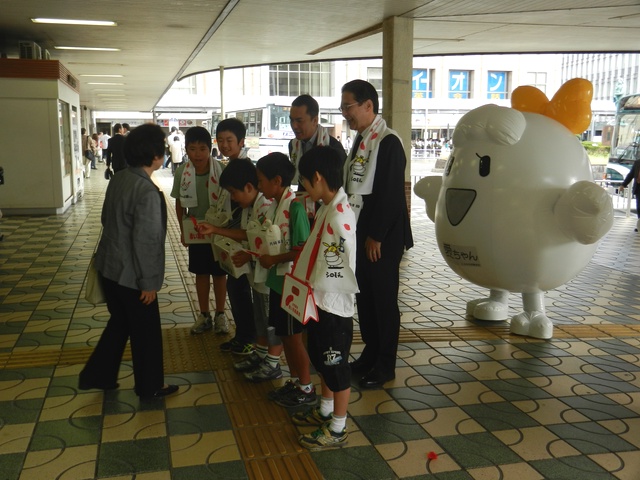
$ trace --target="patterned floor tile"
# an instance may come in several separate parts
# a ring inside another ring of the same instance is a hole
[[[458,434],[462,435],[470,433],[476,433],[486,431],[476,420],[471,418],[464,410],[458,407],[446,407],[426,410],[416,410],[410,412],[411,416],[425,429],[430,436],[434,437],[449,436]]]
[[[160,410],[155,411],[137,412],[133,412],[129,414],[105,415],[103,419],[101,440],[103,443],[135,440],[160,437],[166,437],[166,421],[164,411]]]
[[[170,438],[170,443],[172,462],[173,467],[180,467],[228,462],[241,460],[240,453],[232,431],[231,430],[182,435],[172,435]]]
[[[96,454],[98,447],[94,445],[79,446],[52,450],[32,451],[27,454],[20,479],[34,478],[41,479],[61,478],[63,474],[68,478],[86,479],[95,478]]]
[[[509,448],[489,433],[475,433],[462,436],[458,435],[437,438],[437,441],[452,458],[464,469],[470,469],[489,466],[522,462],[522,459]]]
[[[101,444],[98,456],[98,477],[106,477],[129,474],[168,470],[170,468],[169,451],[166,438],[151,438],[138,440],[119,442],[105,443]]]

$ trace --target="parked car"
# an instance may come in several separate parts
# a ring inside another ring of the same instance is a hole
[[[605,186],[617,187],[621,185],[631,169],[630,166],[616,163],[608,163],[605,170],[603,177],[604,182]]]

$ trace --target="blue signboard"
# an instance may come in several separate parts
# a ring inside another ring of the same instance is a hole
[[[470,98],[469,81],[469,71],[465,71],[449,70],[449,98]]]
[[[488,87],[487,98],[490,99],[507,99],[507,72],[492,71],[494,72],[488,72],[488,79],[487,83]]]
[[[432,98],[432,92],[429,83],[429,69],[413,69],[412,74],[412,98]]]

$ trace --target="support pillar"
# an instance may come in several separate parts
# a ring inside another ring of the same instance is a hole
[[[389,127],[395,130],[403,141],[407,163],[407,167],[405,171],[405,191],[409,211],[411,207],[411,138],[412,94],[413,34],[413,19],[398,17],[389,17],[383,21],[383,116]]]

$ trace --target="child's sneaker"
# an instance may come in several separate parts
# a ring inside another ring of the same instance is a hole
[[[275,389],[271,391],[267,394],[268,399],[273,401],[277,400],[280,396],[287,395],[289,392],[298,388],[293,380],[287,380],[284,385]]]
[[[224,312],[219,312],[215,314],[213,322],[214,322],[214,332],[217,334],[225,334],[229,333],[229,323],[227,318]]]
[[[256,383],[281,378],[283,375],[279,363],[273,368],[267,361],[263,361],[258,368],[254,371],[245,373],[244,375],[247,380]]]
[[[205,314],[200,313],[197,318],[191,330],[191,334],[199,334],[212,329],[213,327],[213,322],[211,317],[209,314],[203,315]]]
[[[342,432],[338,433],[331,431],[329,427],[329,423],[325,423],[315,431],[309,434],[299,436],[299,443],[306,448],[314,451],[317,450],[341,447],[347,444],[348,435],[346,427]]]
[[[315,387],[309,392],[305,392],[297,385],[296,388],[274,399],[275,403],[284,407],[297,407],[297,406],[313,404],[317,403],[317,399]]]
[[[233,367],[237,371],[242,372],[246,372],[255,370],[260,365],[262,361],[258,355],[253,351],[248,357],[238,362],[234,363]]]
[[[246,344],[242,344],[238,342],[235,343],[235,344],[231,346],[231,353],[238,355],[249,355],[254,352],[254,345],[250,343]]]
[[[301,426],[320,426],[331,420],[331,415],[325,417],[319,411],[318,407],[314,407],[302,412],[297,412],[293,414],[291,418],[294,425]]]

